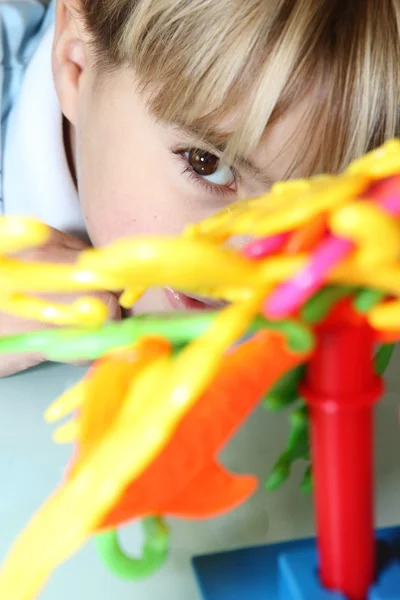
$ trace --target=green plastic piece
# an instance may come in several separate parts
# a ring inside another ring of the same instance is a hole
[[[313,485],[312,470],[311,464],[309,464],[305,471],[303,478],[303,479],[300,485],[300,489],[303,493],[307,494],[311,493],[313,489]]]
[[[209,327],[217,313],[213,311],[205,311],[197,313],[171,313],[171,315],[149,316],[145,315],[128,318],[118,322],[107,323],[97,329],[85,330],[76,328],[43,330],[27,334],[12,336],[7,336],[0,338],[0,353],[35,352],[42,352],[49,360],[64,361],[94,360],[106,352],[115,348],[131,345],[141,337],[145,335],[158,335],[169,339],[172,345],[177,348],[181,347],[204,333]],[[249,334],[254,333],[262,328],[276,329],[282,331],[286,335],[289,347],[295,351],[307,351],[313,347],[314,341],[312,333],[304,326],[293,321],[270,322],[258,316],[250,327]]]
[[[301,365],[287,373],[273,386],[263,401],[263,404],[266,409],[274,412],[283,410],[298,400],[298,387],[305,373],[305,365]]]
[[[312,350],[315,344],[315,339],[311,330],[307,327],[300,323],[290,319],[279,321],[269,321],[260,317],[255,320],[254,324],[259,324],[259,328],[263,328],[281,331],[286,336],[288,345],[291,350],[295,352],[306,352]]]
[[[327,286],[320,290],[311,298],[307,302],[301,310],[301,315],[304,320],[309,323],[316,323],[320,322],[325,318],[336,303],[353,293],[356,288],[353,286]]]
[[[361,313],[366,313],[370,310],[385,297],[385,294],[378,290],[370,289],[362,289],[356,294],[354,305],[357,311]]]
[[[302,401],[292,412],[289,417],[291,428],[287,445],[285,450],[280,456],[274,466],[265,484],[265,488],[270,491],[275,490],[285,482],[290,475],[292,466],[295,461],[300,460],[310,461],[309,442],[309,429],[307,407]],[[308,465],[302,485],[302,489],[310,487],[311,475],[311,467]]]
[[[395,344],[385,344],[380,347],[377,352],[374,360],[375,370],[378,375],[383,375],[388,367],[389,365],[395,349]]]
[[[28,352],[39,351],[43,353],[51,360],[67,360],[71,361],[82,360],[94,360],[106,352],[117,347],[128,346],[144,335],[160,335],[170,340],[173,345],[180,346],[203,334],[210,325],[215,316],[214,312],[205,311],[201,313],[174,313],[170,316],[163,315],[157,316],[149,316],[145,315],[128,318],[118,322],[110,322],[96,329],[85,330],[80,328],[44,330],[28,334],[0,338],[0,353]]]
[[[301,459],[309,461],[309,436],[307,410],[305,404],[301,401],[289,415],[289,420],[291,425],[288,442],[285,450],[278,459],[265,484],[266,489],[270,491],[274,490],[281,486],[290,476],[292,464],[297,460]],[[299,402],[298,387],[304,375],[306,367],[305,365],[300,365],[282,377],[278,382],[270,391],[263,402],[264,407],[268,410],[275,412],[286,408]],[[304,492],[309,492],[312,488],[311,466],[308,465],[302,482],[299,488]]]
[[[112,573],[120,578],[130,580],[139,580],[148,577],[161,568],[167,559],[169,548],[169,531],[162,519],[157,517],[151,517],[142,521],[145,535],[145,540],[141,558],[134,558],[125,554],[120,545],[118,538],[117,532],[113,530],[97,535],[95,539],[96,549],[103,563]]]

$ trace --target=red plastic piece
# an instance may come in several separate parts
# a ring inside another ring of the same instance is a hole
[[[321,582],[329,589],[341,592],[350,600],[366,600],[368,590],[375,577],[374,504],[373,485],[373,406],[382,394],[382,383],[375,374],[373,366],[374,333],[366,324],[353,326],[348,322],[341,326],[333,320],[319,329],[317,348],[310,361],[307,376],[301,392],[307,401],[310,412],[312,451],[315,487],[315,496]]]

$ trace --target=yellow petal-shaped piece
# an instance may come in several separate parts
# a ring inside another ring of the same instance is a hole
[[[335,211],[330,218],[329,222],[332,232],[338,236],[348,239],[354,242],[356,249],[353,259],[357,264],[366,269],[392,263],[400,256],[400,227],[398,221],[371,202],[353,202]]]
[[[394,300],[394,301],[382,303],[373,308],[368,314],[368,320],[373,328],[384,331],[400,331],[400,300]]]
[[[388,141],[381,147],[370,152],[363,157],[352,163],[347,170],[347,172],[356,175],[365,176],[371,179],[376,179],[389,177],[400,173],[400,142],[397,138]]]
[[[7,254],[20,252],[27,249],[39,247],[45,244],[48,240],[50,236],[50,231],[49,227],[33,219],[24,217],[14,216],[0,216],[0,254]]]
[[[85,378],[64,392],[54,403],[49,406],[44,415],[47,422],[52,423],[57,421],[69,415],[79,409],[82,405],[86,396],[86,389],[89,381]]]

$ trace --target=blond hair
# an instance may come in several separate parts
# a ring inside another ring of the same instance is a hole
[[[228,141],[228,150],[234,153],[247,153],[256,147],[264,133],[292,107],[308,97],[312,99],[304,125],[314,155],[310,172],[339,172],[352,160],[399,133],[400,0],[82,0],[84,18],[92,36],[99,64],[104,68],[126,64],[133,67],[143,88],[153,90],[149,102],[150,109],[158,118],[194,129],[202,136],[206,136],[208,127],[216,126],[235,111],[238,116],[234,131]]]

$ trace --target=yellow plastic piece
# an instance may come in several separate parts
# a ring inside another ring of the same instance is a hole
[[[400,255],[400,230],[399,223],[389,215],[385,213],[377,206],[369,202],[354,202],[335,211],[329,221],[332,232],[338,236],[349,239],[354,242],[357,249],[352,259],[354,263],[365,269],[369,269],[394,262]]]
[[[66,391],[49,407],[45,413],[45,420],[50,423],[55,422],[62,418],[79,409],[82,405],[85,399],[87,384],[87,379],[85,378]]]
[[[56,323],[59,325],[79,325],[83,327],[94,327],[100,325],[107,319],[108,311],[106,306],[98,299],[90,297],[83,297],[68,305],[39,299],[20,294],[13,294],[9,296],[2,297],[0,293],[0,311],[7,312],[19,317],[25,317],[29,316],[30,319],[47,323]]]
[[[0,216],[0,254],[15,253],[32,248],[40,247],[48,241],[50,234],[47,226],[32,219],[12,216],[8,217]]]
[[[398,174],[400,171],[400,140],[394,139],[387,142],[379,148],[370,152],[363,157],[352,163],[347,170],[347,172],[356,175],[367,176],[368,178],[375,179],[383,178]]]
[[[211,239],[223,237],[230,235],[243,235],[266,236],[292,230],[308,222],[318,215],[323,214],[343,204],[365,191],[369,179],[360,175],[345,174],[339,177],[320,176],[310,180],[277,184],[269,193],[255,200],[247,200],[240,203],[232,209],[228,208],[216,216],[190,227],[189,231],[192,236],[203,236]]]
[[[373,308],[368,314],[368,319],[371,326],[379,330],[386,331],[400,331],[400,300],[394,300],[396,301],[387,302],[380,304]]]
[[[113,290],[118,290],[123,282],[111,273],[90,271],[74,266],[62,264],[25,262],[21,259],[11,258],[2,256],[0,260],[0,293],[15,293],[28,291],[32,293],[53,293],[84,292],[108,289]]]
[[[344,263],[334,269],[329,279],[330,283],[337,283],[345,285],[350,283],[351,285],[363,287],[368,287],[381,290],[389,295],[400,296],[400,265],[394,264],[390,264],[382,268],[373,270],[361,268],[354,264],[348,263]]]
[[[65,423],[57,429],[53,435],[53,442],[60,444],[68,444],[76,442],[79,436],[79,422],[76,420],[70,420]]]
[[[146,289],[145,287],[141,287],[133,288],[133,287],[125,290],[121,295],[119,299],[119,302],[122,308],[126,309],[130,309],[139,299],[142,296]]]
[[[124,288],[132,286],[140,286],[169,285],[176,288],[195,289],[202,283],[208,285],[217,285],[223,283],[233,283],[237,277],[245,282],[250,281],[255,270],[254,264],[242,257],[237,252],[222,248],[206,240],[198,240],[164,237],[166,238],[135,238],[116,242],[104,250],[92,250],[82,254],[78,263],[78,268],[104,274],[111,272],[124,283]]]

